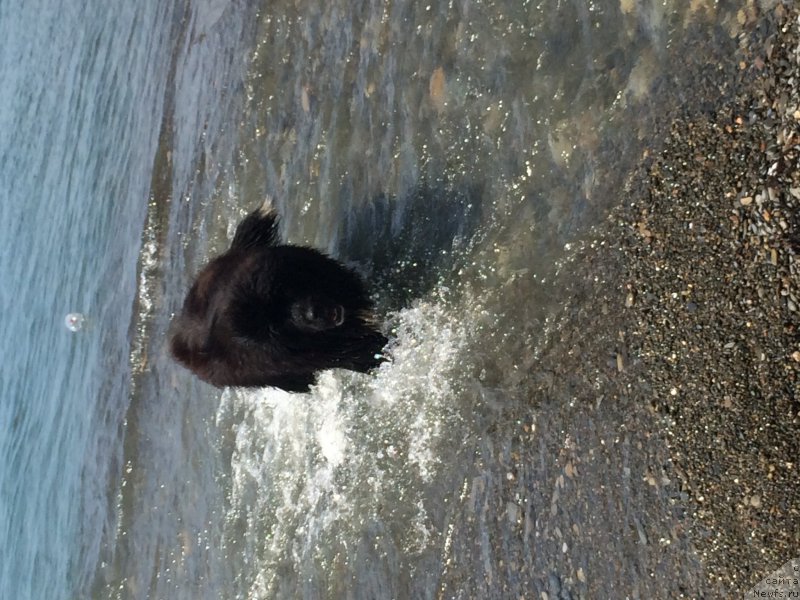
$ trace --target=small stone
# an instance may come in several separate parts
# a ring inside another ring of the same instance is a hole
[[[629,292],[626,297],[625,303],[625,307],[628,308],[632,307],[634,303],[634,294],[631,292]]]
[[[740,199],[740,204],[743,206],[748,206],[752,203],[753,199],[751,196],[745,196]]]
[[[760,497],[754,495],[749,499],[749,503],[751,507],[758,508],[760,508],[762,503]]]
[[[443,67],[438,67],[433,72],[429,81],[429,92],[431,101],[433,105],[438,112],[442,112],[446,106],[446,102],[447,82]]]

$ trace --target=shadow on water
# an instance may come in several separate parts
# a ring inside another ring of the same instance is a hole
[[[342,260],[356,263],[358,267],[365,270],[382,308],[386,310],[397,310],[429,292],[433,287],[459,268],[461,258],[475,241],[483,216],[483,188],[472,184],[454,185],[421,183],[404,197],[396,197],[383,194],[365,204],[351,210],[341,225],[340,242],[337,253]]]

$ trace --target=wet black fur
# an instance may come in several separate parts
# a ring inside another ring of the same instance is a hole
[[[172,325],[170,348],[173,357],[203,380],[216,386],[276,387],[293,392],[307,392],[319,371],[334,368],[366,372],[380,364],[382,348],[388,340],[373,326],[373,307],[363,282],[356,273],[315,249],[280,244],[277,213],[260,210],[250,214],[239,224],[229,250],[206,265],[197,277]]]

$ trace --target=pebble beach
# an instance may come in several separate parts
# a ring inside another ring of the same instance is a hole
[[[800,553],[800,353],[800,164],[800,11],[789,3],[778,4],[762,13],[753,8],[740,12],[742,22],[753,20],[739,35],[734,77],[701,74],[696,91],[702,98],[663,120],[664,146],[646,151],[633,176],[627,182],[622,203],[596,237],[578,252],[584,273],[574,292],[605,317],[567,313],[573,324],[559,328],[560,341],[571,340],[576,369],[594,365],[594,386],[608,398],[652,415],[653,436],[665,440],[669,453],[660,465],[652,464],[644,477],[650,485],[670,490],[671,502],[688,508],[665,545],[687,539],[696,555],[709,593],[743,593]]]

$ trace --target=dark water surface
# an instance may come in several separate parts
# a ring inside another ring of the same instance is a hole
[[[701,594],[704,585],[690,548],[680,533],[681,499],[661,470],[668,460],[648,412],[594,395],[591,377],[559,378],[539,365],[543,355],[560,351],[553,316],[576,300],[564,293],[570,248],[619,201],[628,169],[655,142],[649,135],[658,116],[685,100],[681,47],[695,57],[724,55],[749,13],[707,2],[355,2],[272,2],[255,11],[228,2],[191,2],[175,25],[178,33],[142,251],[133,353],[134,389],[125,421],[120,477],[112,483],[112,513],[93,592],[100,598],[507,598],[670,597]],[[169,317],[179,306],[191,276],[210,255],[225,248],[239,217],[273,195],[289,241],[317,246],[355,265],[372,279],[392,338],[390,360],[374,376],[325,372],[310,395],[208,389],[167,359],[164,343]]]

